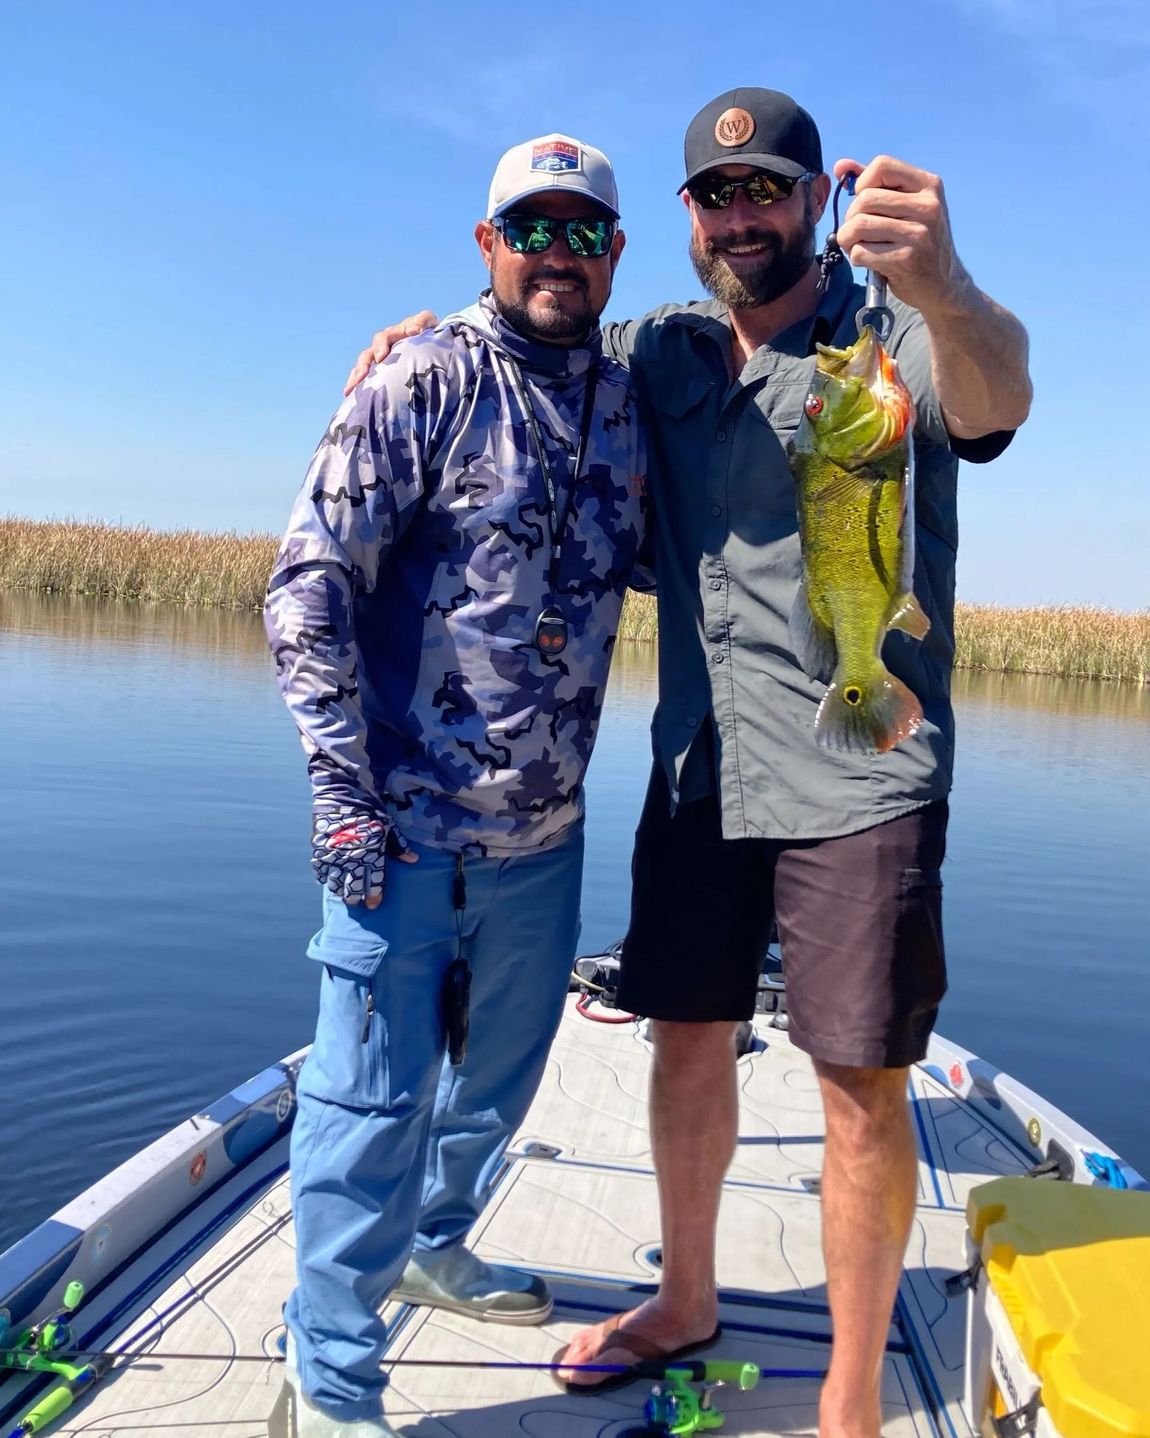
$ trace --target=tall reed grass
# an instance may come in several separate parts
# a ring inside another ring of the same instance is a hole
[[[264,534],[166,532],[94,522],[34,521],[0,517],[0,587],[119,599],[254,610],[260,608],[278,541]],[[1062,606],[1017,609],[983,605],[959,605],[956,616],[956,666],[993,671],[1129,680],[1150,684],[1150,610],[1126,614],[1101,608]],[[628,594],[619,637],[648,643],[657,637],[655,602],[652,596]]]
[[[1023,608],[967,604],[956,607],[956,665],[963,668],[1101,679],[1121,679],[1150,684],[1150,609],[1128,614],[1103,608],[1065,605]]]
[[[141,526],[123,527],[101,522],[37,521],[8,518],[0,520],[0,586],[106,598],[168,602],[195,606],[254,609],[261,606],[278,541],[264,534],[173,532],[156,531]]]

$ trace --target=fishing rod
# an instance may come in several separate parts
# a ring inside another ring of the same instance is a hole
[[[629,1430],[630,1434],[690,1435],[720,1426],[724,1418],[713,1402],[713,1391],[721,1385],[733,1385],[747,1392],[764,1379],[824,1379],[825,1370],[761,1366],[748,1360],[643,1360],[636,1364],[581,1364],[535,1363],[519,1361],[385,1358],[381,1367],[529,1371],[553,1373],[559,1370],[603,1375],[630,1374],[636,1379],[654,1380],[656,1385],[644,1406],[644,1427]],[[284,1356],[272,1354],[171,1353],[152,1349],[135,1353],[113,1350],[73,1350],[68,1358],[86,1360],[82,1365],[51,1356],[72,1337],[67,1320],[83,1296],[83,1284],[73,1283],[66,1291],[63,1310],[38,1326],[21,1333],[18,1347],[0,1349],[0,1368],[57,1374],[61,1381],[20,1418],[4,1438],[31,1438],[53,1423],[115,1365],[144,1361],[255,1362],[284,1365]],[[691,1385],[701,1385],[698,1394]]]
[[[825,1378],[826,1370],[760,1366],[748,1361],[724,1360],[644,1360],[631,1364],[536,1362],[513,1360],[496,1360],[388,1358],[381,1359],[381,1367],[420,1367],[438,1369],[483,1369],[549,1372],[581,1372],[608,1375],[632,1372],[637,1378],[661,1379],[671,1372],[687,1375],[694,1382],[733,1382],[749,1368],[755,1368],[759,1378]],[[168,1352],[149,1349],[136,1353],[99,1350],[71,1350],[70,1356],[94,1360],[106,1359],[110,1362],[177,1361],[287,1364],[283,1354],[247,1354]],[[29,1371],[54,1371],[47,1360],[31,1358],[16,1350],[0,1349],[0,1368],[11,1355],[16,1360],[10,1366]]]
[[[196,1294],[183,1293],[116,1349],[76,1349],[70,1320],[85,1296],[85,1285],[75,1280],[65,1290],[61,1308],[36,1324],[14,1332],[0,1315],[0,1370],[56,1376],[60,1381],[18,1419],[15,1427],[0,1432],[0,1438],[27,1438],[42,1433],[108,1374],[144,1360],[284,1364],[284,1355],[168,1352],[138,1345],[170,1316],[194,1301]],[[726,1383],[746,1391],[761,1380],[824,1379],[826,1370],[761,1366],[749,1361],[715,1360],[644,1360],[637,1364],[567,1364],[496,1360],[383,1358],[382,1368],[471,1369],[554,1373],[558,1371],[606,1375],[627,1374],[656,1383],[644,1409],[645,1427],[630,1430],[631,1434],[689,1435],[719,1426],[722,1419],[712,1400],[713,1389]],[[220,1273],[229,1269],[246,1250],[247,1245],[206,1276],[199,1288],[199,1297]],[[251,1242],[264,1242],[287,1221],[283,1217]],[[700,1385],[698,1394],[690,1385]]]

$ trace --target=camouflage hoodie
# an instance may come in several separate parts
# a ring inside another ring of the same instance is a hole
[[[293,510],[270,580],[264,617],[283,695],[299,727],[316,796],[386,810],[405,836],[436,846],[502,855],[556,843],[583,815],[582,783],[595,738],[624,591],[634,581],[645,520],[645,453],[627,371],[602,353],[598,331],[584,347],[569,349],[532,343],[507,326],[484,295],[479,303],[396,347],[345,400],[316,452]],[[545,657],[533,643],[535,620],[549,598],[550,510],[544,478],[512,374],[517,363],[548,455],[561,513],[577,446],[587,375],[594,360],[597,392],[581,479],[565,520],[557,597],[571,633],[563,653]]]

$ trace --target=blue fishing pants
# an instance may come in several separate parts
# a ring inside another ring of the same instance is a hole
[[[444,1251],[462,1242],[483,1208],[507,1143],[523,1120],[536,1091],[562,1011],[578,935],[583,841],[582,830],[553,848],[512,857],[468,858],[464,865],[465,907],[453,907],[456,855],[417,844],[418,864],[388,863],[384,900],[376,910],[349,906],[324,890],[324,924],[307,951],[320,964],[321,994],[315,1042],[298,1078],[298,1109],[291,1137],[291,1183],[297,1255],[297,1285],[284,1312],[295,1343],[303,1391],[316,1406],[347,1422],[378,1416],[386,1380],[380,1370],[386,1335],[379,1309],[414,1249]],[[441,991],[445,973],[459,951],[462,924],[462,953],[471,968],[470,1033],[465,1061],[456,1069],[447,1062]]]

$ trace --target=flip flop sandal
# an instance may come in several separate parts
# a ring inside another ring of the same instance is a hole
[[[634,1356],[638,1363],[653,1362],[665,1363],[689,1356],[712,1346],[722,1338],[721,1323],[709,1337],[672,1349],[667,1349],[638,1333],[629,1332],[620,1326],[623,1320],[620,1315],[605,1332],[596,1355],[584,1361],[592,1364],[601,1361],[600,1355],[613,1349],[620,1349]],[[625,1372],[606,1374],[599,1381],[586,1383],[566,1382],[556,1376],[556,1381],[567,1393],[575,1395],[591,1395],[617,1390],[641,1379],[643,1374]],[[556,1370],[564,1365],[559,1361],[567,1351],[566,1347],[556,1353],[553,1363]]]

